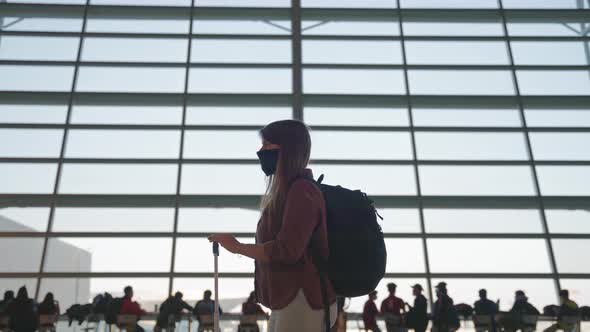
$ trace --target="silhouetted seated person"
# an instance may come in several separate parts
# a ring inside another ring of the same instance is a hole
[[[43,301],[39,304],[38,308],[38,312],[40,317],[40,325],[44,327],[53,327],[56,320],[60,313],[59,302],[55,301],[53,293],[48,292],[45,297]],[[41,318],[42,316],[50,317],[48,321]]]
[[[377,291],[372,291],[369,295],[369,297],[364,306],[362,316],[365,330],[370,330],[374,332],[381,332],[378,326],[376,321],[376,317],[379,313],[378,309],[374,301],[377,299]]]
[[[9,317],[7,312],[10,304],[14,299],[14,292],[10,290],[9,290],[4,293],[4,297],[3,300],[0,300],[0,330],[4,330],[9,328],[8,323],[9,325]]]
[[[533,305],[528,302],[528,298],[522,290],[517,290],[515,293],[515,301],[511,310],[500,318],[499,323],[501,324],[505,331],[509,332],[525,329],[525,325],[523,322],[523,316],[533,315],[534,316],[538,316],[540,313]]]
[[[433,327],[432,331],[443,332],[454,331],[458,329],[459,325],[459,318],[454,306],[453,300],[449,297],[446,282],[440,282],[436,287],[436,293],[437,299],[434,304],[432,313]]]
[[[420,284],[416,284],[412,286],[413,290],[413,294],[415,297],[413,307],[408,304],[409,310],[407,316],[407,327],[414,329],[415,332],[424,332],[428,325],[427,300],[423,294],[422,295],[423,289]]]
[[[183,294],[180,292],[176,292],[174,296],[170,296],[161,304],[154,331],[157,331],[171,327],[169,326],[174,326],[175,322],[180,316],[183,310],[187,310],[187,311],[192,313],[193,307],[186,303],[183,299]]]
[[[194,310],[193,308],[193,313],[197,318],[199,325],[205,324],[200,317],[205,316],[213,316],[215,309],[215,301],[211,299],[212,293],[210,290],[206,290],[203,295],[203,299],[198,301],[195,305]],[[220,316],[223,313],[221,307],[219,307],[219,312]]]
[[[138,321],[142,315],[145,315],[146,311],[142,309],[138,303],[133,300],[134,294],[132,286],[126,286],[124,289],[124,295],[123,299],[121,303],[121,308],[119,314],[120,316],[127,315],[136,316]],[[134,330],[138,332],[142,332],[145,330],[137,323]]]
[[[405,308],[404,301],[400,298],[395,296],[397,285],[394,283],[388,283],[387,286],[389,294],[387,298],[382,301],[381,306],[381,313],[385,315],[386,327],[387,331],[394,331],[394,329],[403,325],[402,316],[401,316],[403,312],[405,315]]]
[[[4,314],[7,311],[8,307],[13,300],[14,302],[14,292],[10,290],[9,290],[4,293],[4,297],[0,302],[0,315]]]
[[[560,305],[557,319],[557,323],[554,324],[543,331],[548,332],[553,332],[559,330],[570,331],[575,329],[578,320],[580,315],[578,305],[573,301],[569,297],[569,291],[564,289],[559,292],[560,300],[561,305]]]
[[[491,327],[491,330],[495,330],[495,322],[494,315],[498,313],[498,305],[492,301],[487,298],[487,293],[486,289],[479,289],[479,300],[474,303],[474,315],[479,316],[487,316],[489,321],[488,327]],[[477,331],[485,331],[485,328],[476,328]],[[473,320],[477,323],[477,321]]]
[[[10,303],[7,311],[10,318],[10,327],[13,332],[34,332],[38,326],[38,317],[37,308],[35,302],[28,297],[28,293],[26,287],[24,286],[18,290],[16,299]]]
[[[258,331],[259,329],[257,322],[256,317],[262,315],[267,317],[267,314],[257,302],[256,304],[256,299],[255,292],[251,292],[247,300],[242,305],[242,316],[251,316],[251,320],[245,321],[243,317],[240,323],[238,331],[242,328],[246,328],[246,326],[250,330]]]

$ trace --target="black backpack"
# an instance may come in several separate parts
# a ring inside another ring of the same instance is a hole
[[[339,186],[326,185],[322,183],[324,176],[323,174],[315,181],[307,177],[320,188],[323,194],[327,210],[327,228],[329,248],[329,257],[327,261],[314,256],[314,261],[320,271],[331,281],[336,297],[356,297],[368,294],[375,289],[385,273],[387,254],[383,234],[380,226],[377,221],[378,214],[371,199],[363,192],[359,190],[352,190]]]
[[[121,298],[114,298],[107,304],[106,308],[106,312],[104,318],[106,323],[109,324],[116,324],[117,322],[117,317],[121,311],[121,307],[123,299]]]

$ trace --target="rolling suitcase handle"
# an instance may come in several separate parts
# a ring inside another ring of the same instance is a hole
[[[214,331],[217,332],[219,331],[219,313],[218,290],[218,266],[219,246],[219,242],[213,242],[214,267],[214,299],[215,303],[214,308]]]

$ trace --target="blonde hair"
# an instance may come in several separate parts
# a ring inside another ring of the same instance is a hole
[[[293,178],[300,174],[307,166],[310,158],[311,144],[311,139],[309,130],[303,122],[296,120],[281,120],[269,124],[260,130],[260,136],[264,139],[271,143],[280,145],[276,172],[267,179],[266,191],[261,200],[260,207],[263,215],[268,214],[273,222],[281,223],[283,211],[289,186]]]

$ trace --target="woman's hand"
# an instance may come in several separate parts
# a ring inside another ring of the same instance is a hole
[[[217,242],[223,247],[227,250],[232,253],[239,253],[238,251],[241,244],[233,235],[229,234],[213,234],[208,237],[209,242]]]

